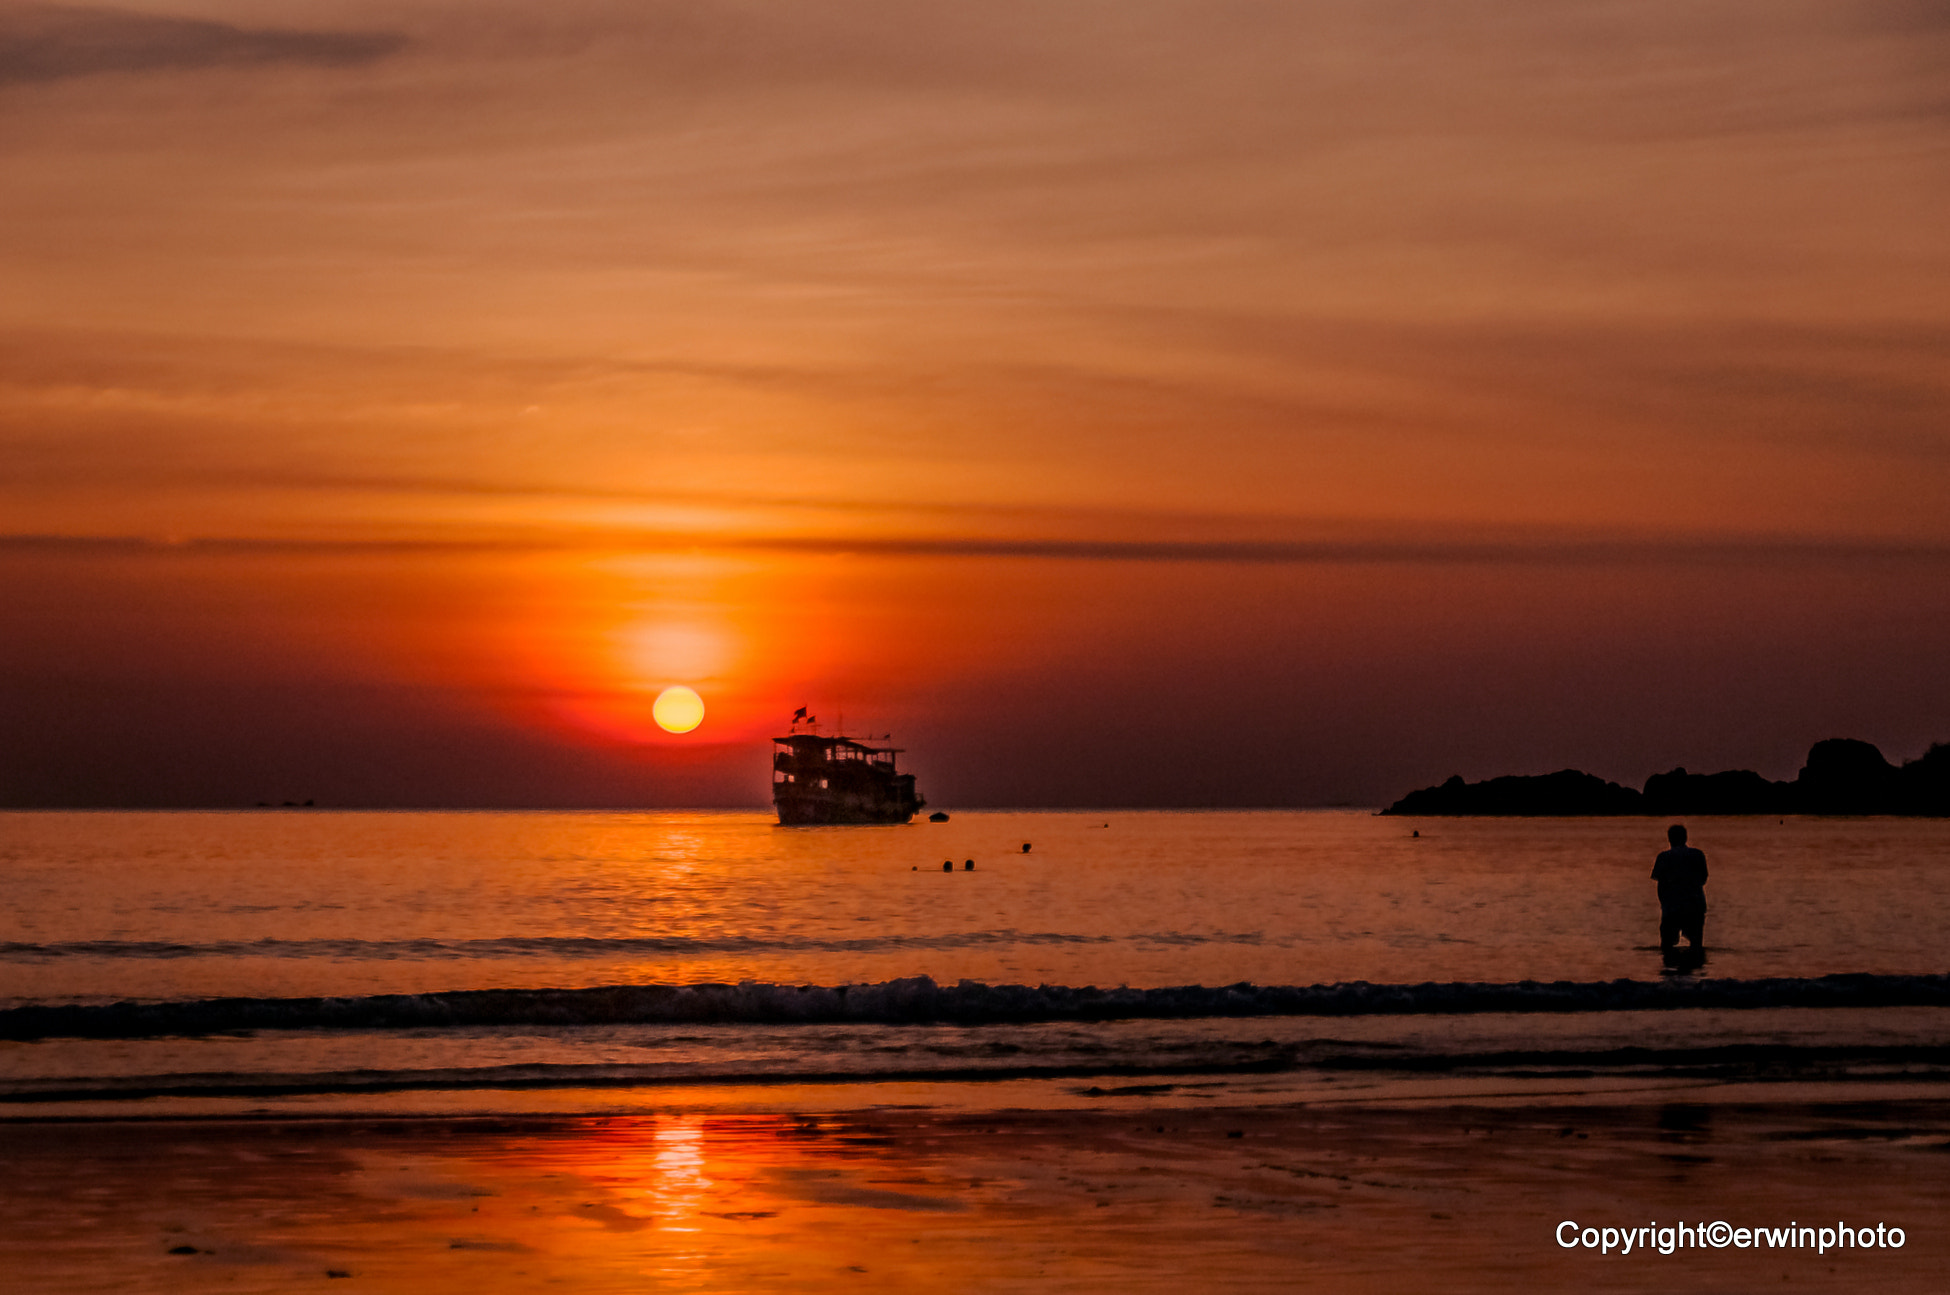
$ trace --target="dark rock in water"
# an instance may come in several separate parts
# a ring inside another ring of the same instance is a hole
[[[1897,771],[1873,744],[1853,739],[1832,738],[1815,743],[1795,783],[1795,805],[1799,812],[1815,814],[1875,814],[1893,812],[1897,801]]]
[[[1681,767],[1664,774],[1656,774],[1647,779],[1644,789],[1644,812],[1664,816],[1699,814],[1761,814],[1790,812],[1793,807],[1791,784],[1769,781],[1753,771],[1741,770],[1709,774],[1693,774]]]
[[[945,812],[937,811],[929,815],[928,821],[932,823],[939,823],[949,821],[949,815]]]
[[[1950,744],[1933,744],[1924,756],[1904,764],[1897,772],[1897,791],[1901,812],[1915,815],[1950,816]]]
[[[1394,815],[1570,816],[1631,815],[1645,813],[1640,792],[1577,770],[1568,769],[1542,776],[1506,776],[1472,784],[1455,775],[1439,786],[1410,793],[1381,812]]]
[[[1412,792],[1381,812],[1394,815],[1491,815],[1538,816],[1656,815],[1661,816],[1790,814],[1950,816],[1950,744],[1933,744],[1925,755],[1899,767],[1891,765],[1872,743],[1838,738],[1816,742],[1794,783],[1772,782],[1749,770],[1694,775],[1682,767],[1648,778],[1642,794],[1573,769],[1539,777],[1504,777],[1466,784],[1459,775],[1438,786]]]

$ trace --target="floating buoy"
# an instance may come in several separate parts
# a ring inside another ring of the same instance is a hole
[[[949,821],[949,815],[945,812],[941,811],[937,811],[929,815],[928,821],[932,823],[940,823]]]

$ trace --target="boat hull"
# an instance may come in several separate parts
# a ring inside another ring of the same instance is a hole
[[[911,822],[917,807],[892,804],[842,804],[831,801],[806,798],[777,798],[775,802],[779,823],[788,826],[850,824],[905,824]]]

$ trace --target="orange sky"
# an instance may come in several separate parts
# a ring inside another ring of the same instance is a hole
[[[1839,3],[1056,3],[144,3],[91,9],[0,2],[0,715],[0,804],[227,804],[292,798],[363,804],[754,804],[765,798],[765,738],[797,704],[902,739],[936,804],[1371,803],[1440,777],[1580,767],[1635,782],[1659,767],[1745,765],[1787,777],[1814,738],[1858,734],[1905,758],[1950,733],[1950,118],[1942,89],[1950,16],[1922,0]],[[679,739],[647,722],[656,689],[681,681],[705,695],[706,724]]]

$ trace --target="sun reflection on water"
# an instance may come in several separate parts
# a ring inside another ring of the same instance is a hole
[[[659,1226],[668,1231],[699,1231],[697,1214],[712,1185],[707,1174],[703,1130],[696,1119],[673,1119],[659,1124],[654,1133],[652,1168],[648,1190],[651,1204],[659,1220]]]

